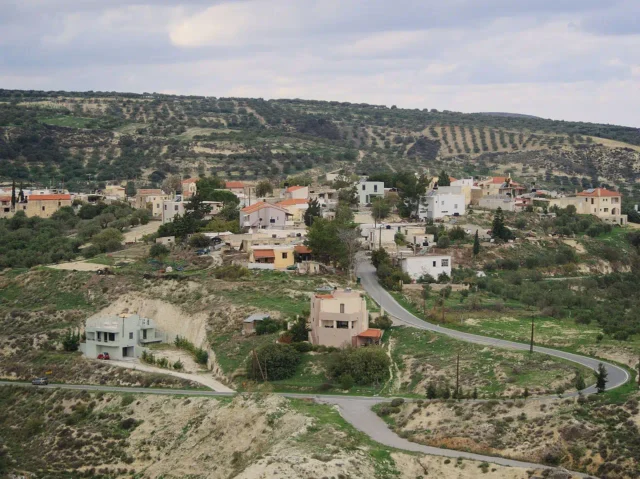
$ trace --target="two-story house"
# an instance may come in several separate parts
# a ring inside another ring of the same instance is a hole
[[[197,194],[197,182],[199,178],[191,178],[182,180],[181,185],[182,183],[182,194],[183,198],[189,198]]]
[[[316,294],[311,298],[310,313],[310,328],[309,339],[312,344],[337,347],[341,348],[349,346],[356,347],[379,343],[382,336],[382,331],[374,328],[369,328],[369,318],[365,299],[361,293],[348,289],[343,290],[335,290],[327,294]]]
[[[359,205],[366,205],[372,203],[375,198],[384,198],[385,194],[384,182],[378,181],[362,181],[356,186],[359,198]]]
[[[266,229],[268,228],[283,229],[287,226],[293,216],[288,210],[280,206],[263,202],[259,202],[241,209],[240,211],[239,222],[241,228],[251,228]]]
[[[452,270],[452,259],[450,255],[437,255],[432,255],[412,256],[400,258],[400,266],[403,272],[407,273],[412,280],[418,280],[421,276],[429,275],[435,279],[443,273],[450,277]]]
[[[157,329],[153,319],[143,318],[136,314],[122,314],[118,315],[88,318],[85,328],[86,341],[82,348],[87,357],[96,358],[99,354],[108,353],[111,359],[135,358],[140,357],[145,346],[149,344],[165,341],[165,335]]]
[[[297,185],[295,186],[291,186],[286,189],[284,195],[286,199],[300,199],[309,200],[309,186],[301,186]]]
[[[420,220],[444,218],[446,216],[459,216],[464,215],[466,211],[464,194],[440,194],[438,190],[433,190],[423,197],[419,206],[418,215]]]

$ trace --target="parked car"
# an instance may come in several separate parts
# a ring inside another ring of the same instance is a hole
[[[106,360],[110,360],[110,356],[108,352],[104,352],[106,353],[100,353],[97,358],[97,359]]]
[[[45,377],[41,377],[39,378],[34,378],[31,382],[32,385],[48,385],[48,379]]]

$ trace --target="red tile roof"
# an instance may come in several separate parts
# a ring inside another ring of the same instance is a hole
[[[287,210],[281,207],[276,205],[263,202],[259,202],[252,205],[246,207],[241,210],[244,213],[252,213],[264,208],[274,208],[279,210],[287,214],[291,214]]]
[[[301,205],[308,204],[308,200],[304,199],[295,199],[291,198],[293,199],[286,199],[275,204],[278,206],[284,207],[286,206]]]
[[[334,298],[332,294],[316,294],[315,297],[321,299],[332,299]]]
[[[11,201],[11,196],[0,196],[0,201]]]
[[[286,189],[286,192],[292,192],[306,187],[302,186],[299,186],[297,185],[295,186],[291,186]]]
[[[597,188],[593,189],[587,190],[581,192],[577,194],[577,196],[598,197],[622,197],[621,193],[605,189],[606,188]]]
[[[311,254],[311,250],[306,246],[302,245],[297,245],[293,248],[296,253],[303,254]]]
[[[229,181],[225,182],[225,188],[229,189],[230,188],[244,188],[244,183],[240,181]]]
[[[374,328],[371,328],[358,335],[358,337],[380,339],[382,336],[382,330]]]
[[[254,259],[271,258],[275,258],[275,253],[273,249],[270,249],[266,250],[254,250],[253,253]]]
[[[57,200],[71,200],[71,195],[69,194],[53,194],[49,195],[30,195],[28,198],[29,201],[42,200],[50,201]]]

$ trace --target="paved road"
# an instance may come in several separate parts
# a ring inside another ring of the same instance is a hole
[[[478,344],[504,348],[529,351],[529,344],[520,343],[477,335],[444,328],[438,325],[427,322],[416,317],[405,309],[378,283],[374,267],[368,262],[360,262],[358,266],[358,275],[361,279],[362,285],[370,296],[390,315],[415,328],[437,332],[460,340]],[[621,386],[629,380],[629,375],[626,370],[618,366],[600,360],[558,350],[534,345],[534,351],[556,357],[565,359],[582,365],[596,371],[600,362],[604,365],[608,373],[608,381],[606,389],[611,389]],[[596,393],[595,384],[582,391],[583,395]]]

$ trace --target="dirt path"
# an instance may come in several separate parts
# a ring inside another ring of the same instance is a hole
[[[65,263],[49,265],[48,267],[54,269],[65,270],[86,271],[93,272],[106,267],[102,264],[89,263],[82,261],[77,261],[73,262]]]
[[[233,393],[234,391],[212,377],[207,373],[202,374],[198,373],[185,373],[143,364],[138,361],[122,361],[110,360],[108,364],[115,366],[134,370],[168,375],[197,382],[204,385],[217,392]]]
[[[141,241],[142,236],[151,234],[156,233],[162,223],[161,221],[156,221],[154,220],[145,225],[142,225],[131,228],[130,230],[124,233],[124,242],[127,243],[132,242]]]

